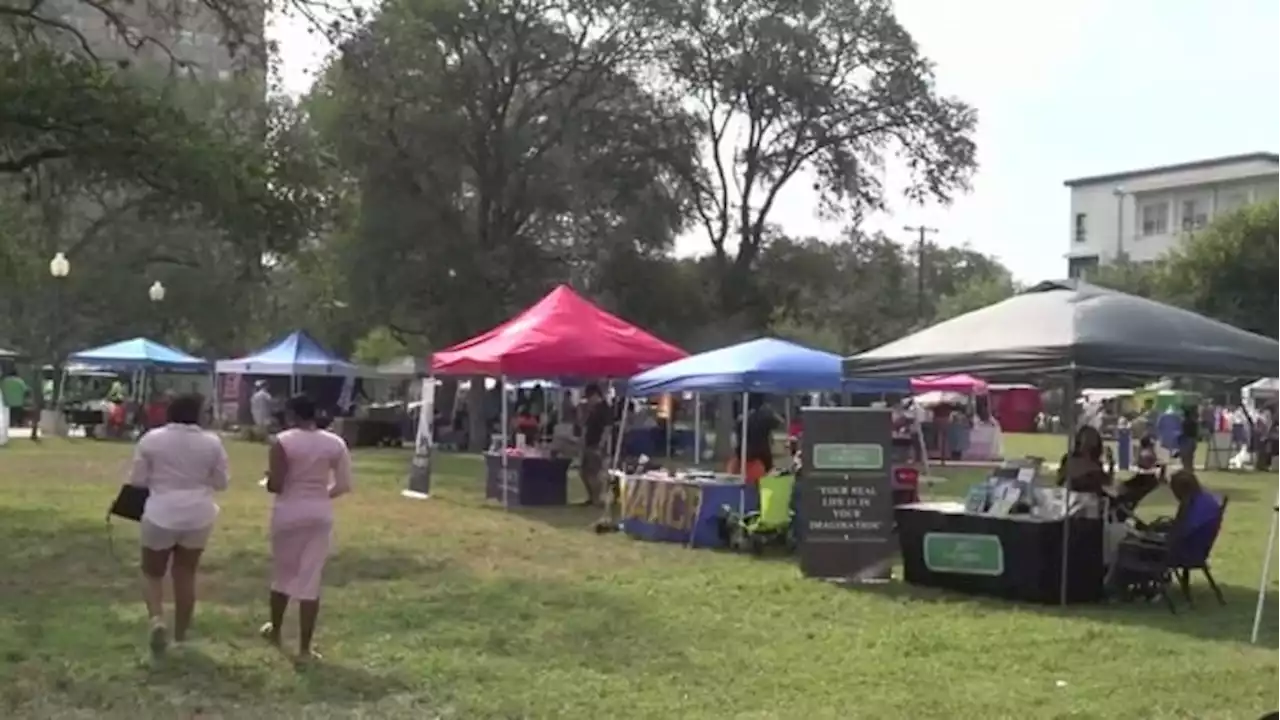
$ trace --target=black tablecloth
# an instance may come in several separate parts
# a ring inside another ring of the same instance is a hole
[[[1063,521],[1042,521],[930,510],[919,506],[907,506],[896,509],[896,519],[903,558],[905,579],[909,583],[969,593],[1037,603],[1055,604],[1060,602],[1063,530]],[[1075,518],[1070,520],[1067,602],[1095,602],[1102,599],[1104,578],[1102,520]],[[955,536],[976,537],[971,552],[995,548],[998,538],[1001,572],[979,570],[984,573],[944,571],[926,561],[926,542],[939,543]]]

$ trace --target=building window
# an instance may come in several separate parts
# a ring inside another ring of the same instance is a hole
[[[1069,258],[1068,278],[1075,279],[1087,279],[1099,266],[1099,260],[1098,256],[1087,256],[1083,257]]]
[[[1220,215],[1233,212],[1242,208],[1249,204],[1249,196],[1247,190],[1233,190],[1222,193],[1219,198],[1217,203],[1216,214]]]
[[[1208,213],[1206,203],[1194,199],[1182,200],[1180,215],[1180,226],[1183,231],[1191,231],[1203,228],[1208,222]]]
[[[1074,240],[1078,243],[1084,243],[1087,239],[1086,225],[1087,225],[1087,213],[1078,213],[1075,215],[1074,228]]]
[[[1157,202],[1148,204],[1142,206],[1140,212],[1141,232],[1142,236],[1150,236],[1167,234],[1169,229],[1169,202]]]

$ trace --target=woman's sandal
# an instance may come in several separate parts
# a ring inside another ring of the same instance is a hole
[[[280,647],[280,639],[275,633],[275,629],[273,623],[267,622],[260,627],[259,632],[260,637],[275,647]]]

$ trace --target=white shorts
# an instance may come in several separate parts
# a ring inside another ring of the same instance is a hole
[[[160,527],[143,518],[140,524],[141,529],[140,538],[142,547],[152,550],[169,550],[175,547],[180,547],[188,549],[203,549],[206,545],[213,529],[212,525],[193,530],[172,530]]]

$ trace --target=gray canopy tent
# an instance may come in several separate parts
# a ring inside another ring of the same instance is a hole
[[[1077,281],[1045,281],[1012,298],[952,319],[843,361],[844,376],[895,377],[964,372],[982,376],[1019,378],[1049,374],[1111,374],[1224,378],[1273,376],[1280,347],[1275,341],[1175,307]]]
[[[999,303],[953,318],[895,341],[844,360],[842,373],[847,377],[893,377],[964,373],[1003,379],[1053,379],[1064,385],[1067,399],[1074,397],[1082,375],[1198,376],[1212,378],[1251,378],[1274,375],[1280,351],[1278,342],[1178,308],[1074,280],[1044,282]],[[1066,603],[1067,546],[1065,535],[1070,524],[1064,523],[1062,602]],[[1075,428],[1075,403],[1067,401],[1065,419],[1068,428]]]

